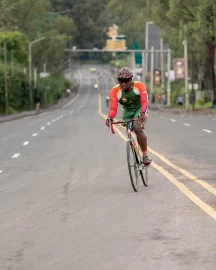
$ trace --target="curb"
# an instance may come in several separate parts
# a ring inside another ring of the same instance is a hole
[[[62,107],[70,101],[75,96],[77,92],[72,94],[69,100],[67,98],[66,102],[62,102],[61,104],[54,104],[51,106],[47,108],[43,109],[42,108],[39,112],[33,111],[22,112],[18,114],[4,116],[0,116],[0,123],[8,122],[11,121],[30,116],[36,116],[45,112],[54,110],[58,109]]]

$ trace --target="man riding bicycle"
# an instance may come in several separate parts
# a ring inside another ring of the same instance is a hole
[[[117,113],[118,105],[118,101],[122,105],[124,110],[123,115],[123,120],[134,118],[139,118],[141,121],[135,121],[134,124],[133,129],[137,137],[138,144],[139,144],[143,154],[143,161],[144,165],[149,165],[153,159],[148,158],[147,144],[147,138],[143,131],[141,124],[146,123],[148,112],[148,97],[146,87],[142,82],[138,81],[132,81],[133,73],[128,67],[124,67],[118,71],[117,75],[117,79],[119,83],[110,90],[110,106],[108,116],[106,120],[106,124],[109,128],[110,125]]]

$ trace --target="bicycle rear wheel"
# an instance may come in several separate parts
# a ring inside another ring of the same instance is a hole
[[[143,183],[145,187],[146,186],[147,188],[148,184],[148,166],[145,166],[143,170],[141,172],[140,170],[140,175]]]
[[[135,152],[133,144],[129,141],[128,141],[126,146],[127,156],[127,160],[129,173],[132,186],[134,191],[137,192],[139,188],[139,180],[138,182],[139,174],[137,160],[136,152]]]

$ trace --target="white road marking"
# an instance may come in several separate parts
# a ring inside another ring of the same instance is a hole
[[[29,141],[27,141],[22,144],[25,146],[29,144]]]
[[[32,134],[33,137],[35,137],[39,134],[37,133]]]
[[[67,108],[71,103],[73,103],[76,98],[80,95],[80,91],[79,91],[78,91],[75,97],[68,103],[63,106],[63,108]],[[80,83],[79,90],[82,88],[83,80],[82,75],[79,69],[78,72],[80,79]]]
[[[55,120],[54,118],[52,121],[53,123],[57,121]]]
[[[83,108],[87,101],[90,95],[90,85],[89,87],[88,94],[86,96],[85,100],[84,100],[79,108],[79,109]]]
[[[20,153],[15,153],[12,157],[12,158],[16,158],[20,156]]]
[[[0,174],[1,173],[4,171],[0,170]]]
[[[183,124],[186,126],[192,126],[190,124],[186,123]]]
[[[175,122],[177,121],[174,119],[170,119],[170,121]]]
[[[74,110],[70,111],[69,115],[73,114],[74,111],[72,111]]]
[[[48,122],[47,125],[50,125],[52,123]]]
[[[40,130],[44,130],[46,128],[44,126],[40,128]]]
[[[212,131],[210,130],[204,129],[202,130],[208,133],[212,133]]]
[[[61,118],[57,117],[56,120],[59,120]]]

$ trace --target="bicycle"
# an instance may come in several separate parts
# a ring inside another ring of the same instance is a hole
[[[135,121],[139,121],[139,118],[133,118],[135,119],[131,119],[120,121],[114,121],[110,122],[110,128],[112,133],[115,134],[113,126],[115,124],[121,124],[126,127],[127,138],[128,140],[126,145],[127,161],[129,173],[130,178],[133,189],[137,193],[139,189],[139,177],[141,177],[143,183],[147,188],[148,184],[148,166],[150,165],[144,165],[142,161],[142,157],[140,153],[140,148],[138,144],[132,136],[133,126],[133,122]],[[133,177],[133,172],[134,170],[135,177]],[[132,162],[130,162],[130,158],[132,158]]]

